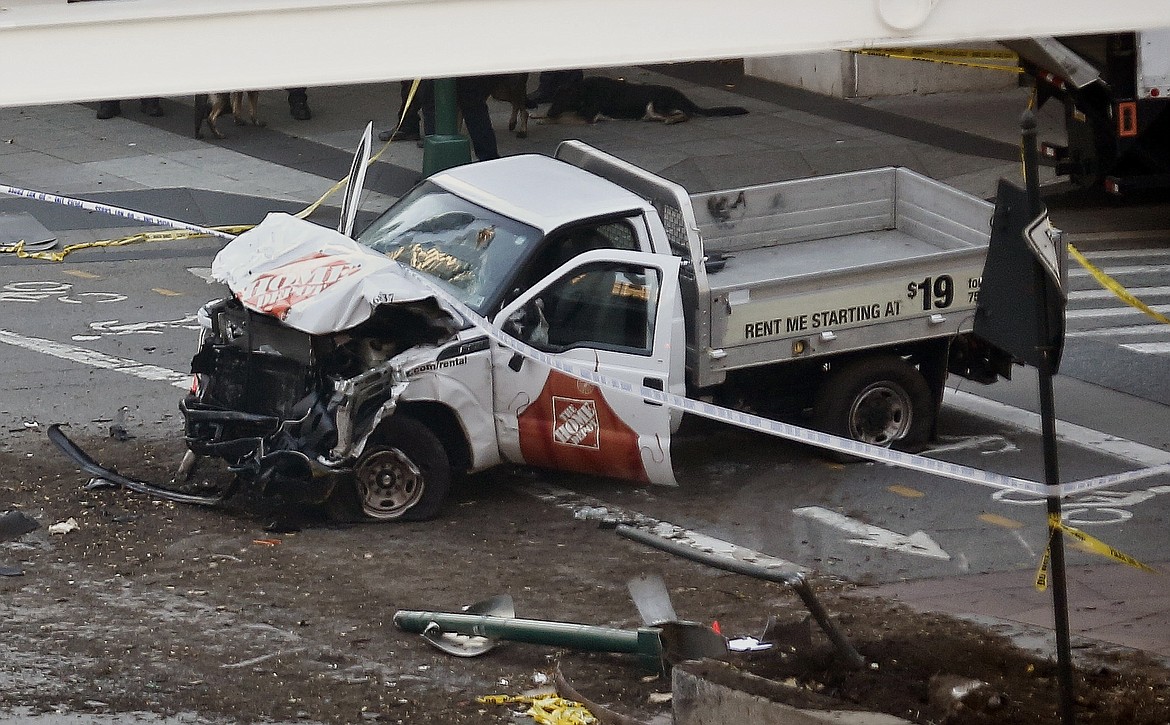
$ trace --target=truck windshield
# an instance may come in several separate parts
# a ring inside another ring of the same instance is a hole
[[[424,182],[398,201],[359,235],[357,241],[405,265],[440,280],[452,294],[480,314],[488,314],[486,307],[501,297],[503,287],[519,266],[524,252],[541,236],[538,230],[474,204],[430,182]]]

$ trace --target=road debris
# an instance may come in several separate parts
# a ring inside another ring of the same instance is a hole
[[[21,511],[12,510],[0,515],[0,541],[15,540],[27,533],[36,530],[40,525],[37,521]]]
[[[591,725],[600,721],[581,703],[562,698],[554,694],[530,696],[487,695],[477,698],[477,702],[496,705],[515,704],[526,704],[530,707],[523,713],[530,717],[539,725]]]
[[[67,520],[50,525],[47,529],[50,534],[66,534],[71,532],[80,528],[80,526],[74,517],[67,518]]]

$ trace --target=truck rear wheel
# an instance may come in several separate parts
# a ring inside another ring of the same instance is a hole
[[[923,375],[912,365],[896,355],[882,355],[852,361],[829,375],[818,392],[814,409],[814,424],[819,430],[881,447],[916,448],[927,441],[933,426],[934,406],[930,389]],[[851,457],[835,455],[838,460],[856,460]]]
[[[388,420],[369,442],[354,470],[354,489],[362,516],[367,519],[381,521],[417,521],[432,518],[437,515],[449,491],[451,483],[451,468],[446,450],[432,431],[419,421],[404,415],[397,415]]]

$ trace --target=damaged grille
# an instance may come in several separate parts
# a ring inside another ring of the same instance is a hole
[[[238,305],[229,303],[218,315],[214,326],[215,340],[201,350],[192,361],[192,372],[208,375],[200,402],[204,405],[249,413],[287,418],[313,389],[313,340],[311,336],[284,326],[272,318],[248,312]]]

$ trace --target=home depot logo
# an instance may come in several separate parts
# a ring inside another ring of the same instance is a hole
[[[338,282],[360,271],[361,264],[319,252],[307,256],[258,275],[238,293],[238,298],[248,307],[283,319],[293,305],[319,294]]]
[[[600,427],[596,404],[593,400],[585,400],[553,396],[553,442],[580,447],[598,449]]]

